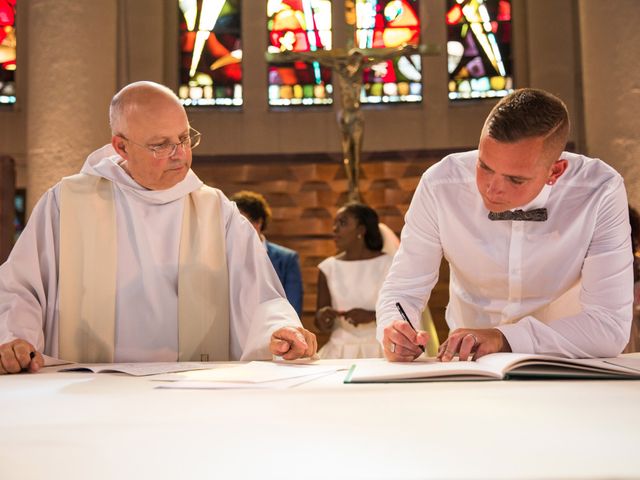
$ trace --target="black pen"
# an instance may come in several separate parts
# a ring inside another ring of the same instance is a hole
[[[406,321],[414,331],[415,332],[417,333],[417,331],[413,325],[412,324],[400,303],[396,302],[395,304],[400,314],[404,321]],[[424,346],[420,345],[417,346],[422,350],[424,354],[425,350]]]

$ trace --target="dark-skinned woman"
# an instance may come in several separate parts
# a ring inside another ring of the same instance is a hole
[[[361,358],[382,356],[382,348],[375,338],[376,328],[375,306],[379,291],[391,264],[393,257],[382,252],[383,240],[378,224],[378,215],[372,208],[360,203],[348,203],[337,212],[333,229],[336,246],[339,253],[322,261],[319,265],[317,308],[315,324],[320,332],[331,332],[330,340],[319,352],[320,358]]]

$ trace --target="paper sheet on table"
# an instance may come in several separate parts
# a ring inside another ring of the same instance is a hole
[[[247,389],[285,389],[308,383],[314,380],[330,375],[335,372],[325,372],[317,374],[308,375],[291,378],[267,381],[259,382],[236,382],[188,380],[175,381],[162,383],[154,388],[161,389],[184,389],[207,390]]]
[[[298,378],[324,375],[347,369],[345,366],[333,365],[301,364],[261,361],[254,361],[245,364],[222,369],[185,372],[155,377],[153,380],[179,382],[213,382],[239,384],[256,384],[280,381]]]

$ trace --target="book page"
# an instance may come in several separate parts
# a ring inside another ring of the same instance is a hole
[[[605,378],[632,377],[640,375],[640,357],[637,362],[629,359],[628,365],[623,364],[625,357],[612,358],[608,359],[597,358],[575,359],[543,354],[494,353],[480,358],[477,362],[490,366],[502,369],[505,377],[535,376],[540,377],[569,378],[585,378],[590,376],[594,378]],[[634,363],[639,370],[633,370],[632,363]]]
[[[503,376],[514,367],[523,363],[524,362],[535,361],[542,362],[549,359],[554,359],[555,357],[534,354],[503,352],[499,352],[497,353],[489,354],[479,358],[476,362],[483,365],[492,370],[500,371]]]
[[[413,362],[388,362],[383,359],[373,362],[355,364],[345,379],[345,383],[405,382],[439,380],[500,379],[519,376],[567,378],[640,378],[640,357],[625,356],[608,359],[570,359],[550,355],[500,352],[484,356],[475,361],[464,361],[440,362],[433,358],[419,359]]]
[[[181,372],[195,370],[206,370],[218,368],[225,365],[217,365],[212,363],[190,362],[155,362],[151,363],[125,363],[103,364],[74,364],[69,367],[58,370],[62,372],[83,371],[89,371],[95,373],[123,373],[134,376],[142,376],[155,375],[176,372]]]
[[[606,363],[629,369],[636,371],[640,374],[640,356],[623,355],[619,357],[606,359],[604,360]]]
[[[363,383],[440,380],[445,379],[451,380],[462,379],[502,379],[501,368],[472,361],[463,361],[441,362],[433,357],[421,358],[413,362],[389,362],[383,359],[376,362],[359,363],[354,365],[344,383]]]

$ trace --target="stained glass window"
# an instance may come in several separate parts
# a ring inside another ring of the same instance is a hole
[[[355,43],[358,48],[374,48],[397,47],[407,44],[418,45],[420,38],[419,0],[356,0],[356,22]],[[422,100],[422,80],[421,57],[418,53],[384,61],[364,70],[363,89],[361,99],[363,103],[398,102],[418,102]]]
[[[332,46],[332,33],[331,0],[267,0],[268,52],[272,53],[287,52],[311,52],[319,50],[330,50]],[[295,61],[288,63],[280,63],[270,62],[268,68],[268,97],[270,106],[297,105],[315,105],[332,103],[331,69],[316,62]]]
[[[15,28],[16,8],[16,0],[0,0],[0,104],[12,104],[16,102],[15,85],[16,57],[16,32]]]
[[[241,4],[241,0],[179,0],[180,22],[180,84],[178,94],[184,105],[191,106],[209,106],[214,105],[241,106],[243,101],[242,88]]]
[[[450,100],[459,100],[505,96],[513,90],[511,62],[511,0],[448,0],[448,10],[446,16],[448,31],[448,40],[447,44],[449,81],[448,90]]]

